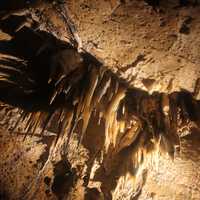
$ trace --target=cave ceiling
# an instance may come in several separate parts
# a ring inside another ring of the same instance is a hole
[[[199,148],[200,140],[199,136],[200,118],[200,36],[200,9],[198,1],[177,0],[124,0],[68,0],[42,1],[10,0],[0,2],[0,190],[0,199],[27,200],[35,199],[110,200],[155,200],[178,199],[195,200],[200,200]]]

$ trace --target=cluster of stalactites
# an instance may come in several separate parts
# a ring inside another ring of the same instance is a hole
[[[179,139],[176,130],[179,110],[173,102],[173,98],[164,94],[159,94],[151,96],[141,91],[134,89],[130,89],[120,80],[115,77],[113,73],[103,67],[97,67],[91,64],[84,72],[81,78],[74,82],[69,82],[67,79],[68,77],[61,74],[59,80],[55,81],[55,88],[49,101],[50,107],[58,99],[64,96],[66,104],[62,105],[61,107],[49,112],[38,111],[34,112],[21,111],[19,118],[11,131],[15,131],[20,124],[25,121],[25,132],[33,134],[39,130],[42,134],[46,130],[52,130],[57,132],[57,138],[62,137],[68,138],[68,143],[73,133],[77,130],[78,124],[81,124],[81,129],[79,129],[79,143],[81,142],[87,130],[91,117],[98,115],[99,119],[96,125],[103,123],[105,128],[104,133],[105,137],[104,146],[104,152],[108,154],[108,150],[117,153],[129,146],[133,145],[138,146],[136,142],[140,143],[138,150],[140,157],[148,148],[152,150],[152,146],[159,143],[162,149],[171,155],[174,154],[175,150],[179,145]],[[140,137],[144,137],[141,141]]]
[[[103,124],[105,134],[101,134],[104,139],[104,153],[112,152],[117,153],[128,147],[132,147],[139,162],[141,162],[144,154],[153,149],[154,146],[159,146],[159,148],[173,157],[176,150],[180,149],[180,144],[178,132],[182,125],[187,125],[188,121],[192,121],[199,125],[199,113],[198,115],[199,106],[198,102],[194,100],[190,94],[178,93],[169,95],[159,93],[151,95],[144,91],[128,87],[123,80],[118,79],[113,73],[104,66],[97,66],[91,63],[89,66],[84,66],[80,63],[79,67],[71,68],[71,72],[66,68],[61,69],[57,75],[50,73],[49,82],[47,79],[47,84],[51,84],[54,88],[48,102],[50,109],[49,111],[36,111],[32,112],[19,109],[19,117],[13,126],[10,130],[12,132],[16,131],[23,124],[24,131],[28,134],[34,134],[38,132],[42,134],[47,130],[58,133],[54,144],[60,138],[67,138],[67,144],[75,131],[79,136],[79,143],[81,143],[86,132],[91,119],[95,116],[100,116],[96,123],[96,126]],[[25,67],[26,62],[23,67],[16,69],[12,66],[1,66],[0,81],[5,82],[20,84],[20,82],[15,82],[15,79],[10,79],[14,73],[15,77]],[[62,104],[58,105],[59,99],[62,99]],[[31,80],[27,77],[31,85]],[[70,72],[68,75],[66,70]]]

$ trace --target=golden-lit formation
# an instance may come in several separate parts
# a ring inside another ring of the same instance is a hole
[[[144,154],[153,148],[154,145],[158,143],[162,148],[171,155],[175,152],[175,148],[179,147],[179,142],[173,143],[178,140],[178,135],[172,128],[174,121],[172,117],[176,113],[171,113],[171,104],[173,103],[168,95],[154,95],[150,96],[146,93],[133,88],[129,88],[123,80],[117,79],[113,73],[104,66],[98,66],[92,63],[87,66],[83,64],[83,59],[70,58],[71,62],[70,68],[64,59],[68,59],[68,56],[77,56],[75,50],[69,49],[70,53],[66,50],[60,51],[62,58],[59,62],[53,61],[54,65],[49,65],[50,71],[46,85],[51,85],[51,91],[47,102],[48,106],[48,111],[31,111],[23,110],[19,111],[20,115],[11,131],[16,131],[21,124],[25,124],[24,131],[28,134],[33,134],[39,131],[43,135],[45,130],[53,130],[57,133],[56,142],[60,137],[68,138],[65,140],[68,144],[73,133],[78,131],[79,135],[79,142],[82,143],[83,138],[87,130],[91,117],[100,116],[96,125],[103,123],[105,128],[104,129],[105,140],[104,143],[104,153],[112,152],[115,154],[132,145],[134,154],[134,158],[137,162],[136,166],[142,162]],[[12,74],[8,74],[5,78],[8,81],[12,80]],[[12,66],[6,66],[10,70],[15,70]],[[59,52],[56,52],[56,57],[59,57]],[[78,73],[78,77],[73,77]],[[4,82],[4,78],[0,81]]]
[[[149,165],[157,167],[162,153],[173,159],[181,150],[181,143],[180,138],[190,133],[193,128],[199,129],[200,121],[200,103],[194,99],[195,95],[185,91],[181,91],[170,93],[159,93],[159,83],[156,90],[151,90],[152,84],[156,84],[156,78],[139,77],[140,81],[131,83],[129,79],[135,79],[133,72],[137,64],[146,66],[144,61],[154,64],[154,60],[143,54],[138,55],[133,63],[124,67],[125,76],[120,76],[120,69],[123,73],[123,67],[119,67],[119,71],[114,71],[114,67],[107,66],[90,53],[83,49],[84,44],[80,41],[77,46],[63,40],[49,32],[38,29],[33,29],[30,21],[29,25],[23,23],[14,30],[4,29],[11,38],[2,41],[8,49],[0,53],[0,115],[5,132],[10,134],[23,135],[23,142],[29,140],[31,135],[45,141],[44,137],[53,137],[52,141],[48,141],[47,148],[41,145],[41,151],[45,152],[47,157],[39,169],[35,178],[29,185],[25,197],[31,196],[40,188],[39,182],[43,182],[43,176],[48,170],[49,176],[54,176],[49,171],[54,170],[55,163],[72,159],[73,166],[68,166],[72,174],[72,167],[76,172],[72,179],[80,180],[78,187],[88,189],[88,185],[94,186],[103,191],[107,199],[124,199],[124,195],[128,199],[137,199],[145,182]],[[122,5],[117,2],[113,3],[114,11]],[[79,161],[81,151],[85,151],[83,160]],[[6,16],[3,20],[8,20],[11,16]],[[200,91],[197,86],[196,93]],[[66,171],[62,178],[68,173]],[[14,118],[11,112],[15,113]]]
[[[57,51],[57,48],[50,44],[43,46],[42,50],[38,51],[35,59],[47,60],[45,52],[52,51],[49,58],[50,62],[47,62],[47,70],[37,87],[37,79],[29,75],[26,71],[34,71],[35,66],[30,64],[30,61],[8,56],[5,65],[0,67],[1,71],[1,83],[9,84],[9,87],[19,86],[19,89],[22,94],[22,99],[30,99],[29,95],[37,95],[42,97],[43,101],[43,105],[39,106],[34,101],[32,107],[27,109],[21,105],[18,111],[18,117],[13,126],[9,128],[9,132],[16,132],[22,130],[28,134],[40,133],[42,136],[47,131],[53,132],[56,136],[50,152],[48,161],[53,158],[54,154],[68,145],[73,134],[77,133],[79,137],[78,147],[83,141],[87,133],[87,129],[91,119],[98,116],[95,126],[103,125],[102,139],[104,137],[104,147],[102,151],[106,163],[108,154],[114,156],[119,154],[127,149],[131,150],[131,155],[133,164],[136,170],[143,161],[148,152],[152,152],[152,150],[159,149],[173,157],[175,152],[180,150],[180,144],[178,132],[179,127],[188,122],[184,120],[190,116],[190,109],[197,108],[198,104],[187,94],[181,93],[175,93],[170,95],[157,93],[150,95],[146,92],[133,88],[129,87],[125,80],[120,79],[111,71],[107,67],[88,59],[87,55],[77,53],[76,49],[67,46],[62,50]],[[36,92],[44,87],[48,92],[47,97],[43,98],[43,92]],[[13,62],[21,63],[21,67],[17,68],[13,66]],[[182,96],[186,96],[187,103]],[[23,78],[22,82],[22,74],[27,75]],[[178,119],[182,124],[177,124]],[[35,64],[41,64],[36,60]],[[198,119],[195,123],[198,123]]]

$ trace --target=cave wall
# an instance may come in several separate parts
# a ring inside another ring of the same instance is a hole
[[[14,134],[10,137],[9,128],[13,124],[7,125],[4,118],[1,122],[1,155],[0,160],[1,198],[6,199],[96,199],[133,199],[144,200],[157,199],[161,200],[170,199],[177,199],[196,200],[200,199],[199,180],[199,129],[196,124],[188,119],[188,123],[179,129],[179,134],[181,138],[181,149],[172,160],[167,154],[156,151],[145,158],[138,171],[130,173],[132,169],[130,160],[132,159],[128,149],[113,157],[108,156],[103,166],[101,151],[104,141],[104,124],[94,125],[97,120],[93,115],[82,144],[78,150],[76,133],[69,146],[69,151],[64,159],[59,152],[55,157],[53,162],[48,162],[42,172],[44,161],[48,158],[40,156],[47,152],[52,141],[45,138],[51,138],[51,132],[43,137],[27,137],[24,141],[22,136]],[[199,100],[199,65],[200,41],[199,37],[200,27],[200,6],[193,6],[192,1],[186,6],[180,6],[178,1],[160,1],[160,6],[155,8],[143,1],[136,0],[123,3],[112,1],[67,0],[64,5],[68,11],[70,18],[76,26],[76,32],[82,42],[82,48],[96,57],[118,77],[124,78],[130,87],[139,88],[151,94],[155,92],[171,94],[176,91],[187,91],[197,100]],[[41,4],[27,11],[33,19],[41,23],[40,29],[54,34],[57,38],[67,41],[69,31],[66,27],[66,23],[52,5]],[[6,34],[1,33],[1,40],[10,40]],[[17,119],[15,115],[9,115],[10,119]],[[39,171],[41,176],[37,178]],[[1,115],[5,115],[6,110]]]
[[[155,91],[170,93],[174,91],[185,90],[194,92],[199,74],[199,59],[200,41],[198,36],[200,28],[199,8],[191,5],[184,7],[179,6],[179,1],[160,1],[160,5],[156,10],[143,1],[128,1],[124,4],[122,3],[114,10],[119,1],[68,1],[68,7],[70,15],[77,26],[78,32],[83,43],[83,47],[96,56],[104,61],[105,65],[111,67],[118,74],[126,79],[131,85],[148,91],[151,93]]]

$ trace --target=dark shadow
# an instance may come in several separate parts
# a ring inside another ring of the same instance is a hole
[[[9,196],[6,191],[1,191],[1,188],[0,190],[0,200],[9,200],[10,199]]]
[[[62,200],[65,196],[67,196],[69,192],[71,187],[73,186],[73,182],[75,177],[75,173],[71,168],[71,166],[69,162],[65,160],[62,160],[58,162],[54,165],[54,178],[51,189],[52,189],[52,192],[57,196],[58,200]]]

